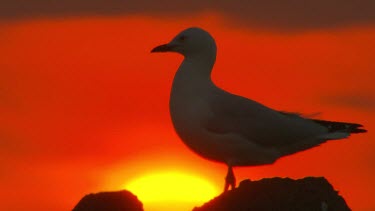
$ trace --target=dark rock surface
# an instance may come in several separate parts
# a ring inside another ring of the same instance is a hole
[[[137,198],[137,197],[130,192],[125,190],[121,191],[113,192],[103,192],[92,194],[87,195],[80,200],[78,204],[74,207],[73,211],[143,211],[143,206],[141,202]]]
[[[346,204],[345,200],[339,195],[325,178],[307,177],[303,179],[295,180],[287,178],[272,178],[255,181],[245,180],[240,183],[239,187],[235,189],[222,194],[203,205],[203,206],[194,208],[193,211],[279,211],[350,211],[350,208]]]
[[[193,211],[350,211],[350,209],[346,204],[345,200],[339,195],[325,178],[317,177],[305,177],[307,178],[295,180],[287,178],[269,178],[256,181],[245,180],[240,183],[239,187],[234,190],[229,191],[218,196],[200,207],[193,208]],[[115,192],[102,192],[94,194],[90,194],[83,197],[72,211],[143,211],[143,205],[131,192],[124,190]]]

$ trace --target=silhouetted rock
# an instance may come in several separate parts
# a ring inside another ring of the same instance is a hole
[[[347,206],[345,201],[333,188],[325,178],[319,178],[307,177],[303,179],[295,180],[288,178],[273,178],[256,181],[245,180],[240,183],[239,187],[235,189],[222,194],[203,205],[203,206],[194,208],[193,211],[263,211],[350,211],[350,208]]]
[[[80,200],[73,210],[74,211],[143,211],[143,206],[141,202],[137,198],[137,197],[130,192],[125,190],[121,191],[113,192],[103,192],[92,194],[87,195]]]

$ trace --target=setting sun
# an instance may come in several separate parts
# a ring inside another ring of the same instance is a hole
[[[188,173],[180,171],[167,171],[165,172],[160,172],[150,173],[133,180],[124,186],[124,188],[132,192],[149,208],[152,206],[154,211],[157,208],[161,209],[161,206],[177,206],[182,203],[187,209],[192,209],[194,205],[198,205],[211,199],[220,193],[220,190],[207,180],[201,177]]]

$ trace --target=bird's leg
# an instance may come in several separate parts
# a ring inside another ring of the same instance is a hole
[[[229,187],[231,186],[232,191],[236,186],[236,179],[233,171],[232,166],[229,165],[228,167],[228,171],[226,177],[225,176],[225,181],[224,192],[228,191]]]

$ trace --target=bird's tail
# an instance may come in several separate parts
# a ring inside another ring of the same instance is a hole
[[[332,140],[343,139],[349,137],[353,133],[364,133],[368,131],[360,127],[364,126],[354,123],[338,122],[322,120],[312,119],[311,120],[327,128],[329,132],[321,135],[322,136],[311,138],[313,139],[307,139],[303,141],[297,142],[293,145],[280,149],[281,155],[288,155],[314,147],[318,146],[323,143],[327,141]]]

